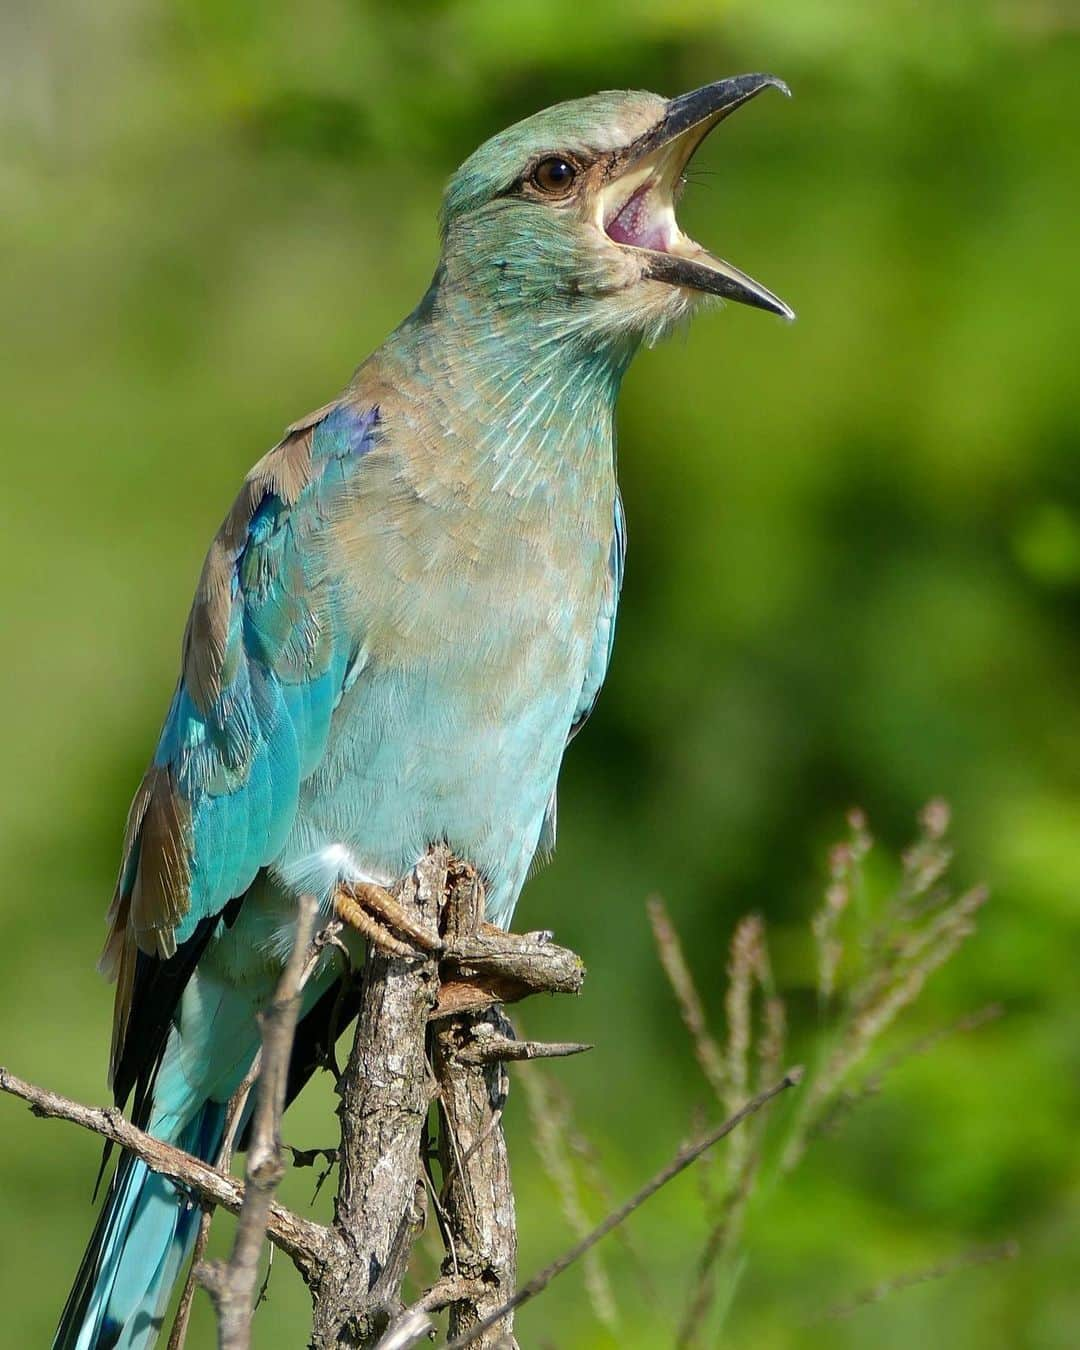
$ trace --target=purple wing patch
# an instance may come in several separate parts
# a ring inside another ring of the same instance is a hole
[[[315,457],[363,457],[376,445],[376,433],[380,420],[380,411],[377,404],[361,410],[345,402],[335,407],[315,429],[315,439],[313,449]]]

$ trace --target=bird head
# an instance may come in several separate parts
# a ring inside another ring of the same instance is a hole
[[[718,81],[672,99],[642,91],[609,91],[556,105],[527,118],[488,140],[463,163],[448,185],[443,204],[442,280],[494,305],[528,312],[538,326],[595,338],[607,335],[654,341],[707,297],[721,297],[794,318],[791,308],[765,288],[682,233],[674,214],[688,162],[709,132],[737,108],[770,86],[788,92],[782,81],[770,75],[752,74]]]

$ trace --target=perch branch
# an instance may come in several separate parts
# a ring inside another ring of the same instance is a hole
[[[574,1053],[585,1046],[520,1044],[492,1004],[534,992],[578,992],[585,974],[581,959],[542,934],[510,935],[483,923],[484,893],[474,870],[435,847],[392,896],[427,933],[438,927],[443,939],[442,952],[418,952],[408,957],[373,951],[366,963],[357,1031],[349,1063],[339,1085],[342,1128],[341,1167],[335,1225],[350,1255],[343,1268],[329,1270],[316,1297],[314,1347],[408,1346],[430,1326],[430,1312],[450,1308],[451,1333],[478,1324],[512,1293],[516,1250],[513,1201],[501,1116],[506,1084],[502,1058]],[[427,1175],[421,1164],[422,1138],[430,1104],[437,1097],[440,1111],[439,1145],[443,1181],[441,1193],[432,1185],[432,1199],[447,1252],[442,1279],[409,1309],[403,1309],[400,1290],[410,1247],[421,1221]],[[504,1345],[510,1329],[509,1313],[497,1318]]]
[[[481,922],[484,894],[474,872],[437,846],[394,891],[393,898],[428,932],[443,920],[443,949],[401,955],[372,949],[365,964],[356,1034],[348,1065],[338,1084],[342,1133],[334,1225],[328,1228],[292,1213],[272,1198],[283,1167],[278,1133],[299,993],[329,946],[341,946],[341,922],[331,922],[312,942],[313,907],[304,907],[304,924],[263,1028],[262,1067],[246,1184],[228,1174],[225,1150],[213,1166],[136,1128],[115,1108],[91,1108],[31,1084],[0,1068],[0,1089],[24,1099],[38,1115],[69,1120],[123,1147],[196,1198],[207,1211],[219,1206],[240,1218],[231,1262],[197,1269],[218,1305],[222,1346],[247,1346],[263,1235],[289,1255],[310,1288],[313,1302],[313,1347],[372,1347],[393,1321],[391,1345],[401,1345],[402,1284],[411,1246],[423,1220],[425,1199],[420,1137],[438,1085],[427,1060],[426,1037],[447,1030],[443,1088],[453,1099],[443,1142],[448,1205],[435,1195],[450,1255],[444,1277],[407,1311],[411,1325],[439,1308],[452,1307],[452,1327],[474,1326],[473,1343],[490,1328],[477,1322],[513,1289],[513,1202],[501,1126],[502,1061],[569,1055],[590,1048],[574,1043],[549,1045],[517,1041],[491,1005],[537,992],[579,992],[586,972],[579,958],[541,933],[510,935]],[[506,1272],[496,1291],[482,1289],[458,1270],[458,1258]],[[170,1340],[174,1350],[183,1344],[188,1315],[182,1309]],[[476,1228],[475,1200],[486,1186],[489,1216]],[[243,1110],[242,1093],[229,1108],[234,1126]],[[508,1330],[512,1309],[503,1309],[496,1321]],[[453,1230],[474,1236],[458,1244]],[[497,1211],[503,1230],[488,1221]],[[482,1172],[502,1160],[491,1177]]]
[[[501,1122],[509,1085],[505,1068],[498,1059],[475,1063],[466,1058],[468,1050],[479,1045],[486,1049],[488,1040],[514,1043],[512,1029],[500,1009],[494,1008],[480,1014],[463,1014],[434,1023],[432,1039],[432,1063],[439,1090],[439,1158],[444,1182],[441,1196],[449,1255],[443,1266],[444,1275],[465,1278],[460,1296],[449,1303],[449,1337],[476,1330],[471,1342],[481,1350],[513,1350],[512,1309],[506,1306],[515,1286],[517,1246],[515,1205],[506,1143]],[[500,1308],[503,1314],[492,1321],[492,1314]],[[489,1035],[477,1037],[480,1027]]]
[[[247,1350],[251,1337],[251,1319],[254,1306],[260,1257],[274,1196],[285,1170],[280,1137],[280,1122],[284,1109],[289,1065],[299,1012],[302,983],[305,971],[319,956],[309,952],[318,906],[313,896],[300,898],[292,950],[271,1004],[262,1017],[262,1045],[252,1132],[247,1154],[245,1195],[239,1215],[232,1253],[228,1263],[216,1262],[202,1265],[197,1277],[210,1293],[218,1315],[220,1350]]]
[[[341,1135],[335,1227],[342,1240],[342,1258],[325,1268],[314,1292],[312,1345],[318,1349],[372,1346],[401,1309],[400,1290],[413,1240],[423,1221],[424,1195],[420,1164],[420,1138],[434,1089],[425,1054],[425,1031],[438,989],[438,955],[428,951],[402,957],[371,948],[363,970],[360,1007],[352,1050],[338,1086]],[[395,901],[425,930],[434,932],[445,892],[449,857],[445,847],[433,848],[392,894]]]
[[[459,934],[449,942],[442,965],[442,984],[434,1017],[451,1016],[463,1012],[480,1011],[497,1003],[512,1003],[536,993],[580,993],[585,977],[585,966],[577,954],[552,942],[546,933],[513,934],[481,922],[474,932]]]

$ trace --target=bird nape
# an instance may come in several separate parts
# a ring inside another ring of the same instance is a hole
[[[101,969],[117,981],[111,1072],[116,1097],[148,1131],[210,1161],[218,1155],[226,1104],[250,1067],[258,1044],[257,1013],[272,995],[290,944],[298,895],[314,892],[329,913],[345,885],[369,935],[404,938],[387,887],[410,870],[432,841],[444,841],[483,875],[490,921],[507,926],[534,856],[554,846],[556,781],[566,745],[590,714],[609,666],[625,553],[625,527],[613,456],[613,406],[631,358],[712,296],[794,317],[781,299],[683,234],[673,210],[688,160],[712,127],[779,79],[745,74],[669,100],[648,92],[604,92],[546,109],[491,138],[452,177],[443,200],[441,256],[427,294],[332,403],[298,422],[250,472],[207,553],[184,637],[181,672],[153,757],[130,811]],[[121,1159],[55,1337],[58,1348],[148,1347],[154,1343],[198,1225],[192,1201],[136,1158]],[[302,1016],[317,1022],[337,971],[330,954],[305,988]]]

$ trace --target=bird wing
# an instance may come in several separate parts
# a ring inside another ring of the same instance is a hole
[[[345,401],[329,405],[289,428],[283,440],[253,468],[211,546],[201,573],[183,642],[181,675],[151,763],[130,808],[101,969],[118,982],[112,1057],[114,1081],[135,1002],[144,1005],[142,1020],[165,1024],[218,917],[280,852],[294,820],[300,785],[322,758],[333,713],[361,638],[340,620],[339,584],[313,539],[347,503],[363,457],[379,442],[379,407],[359,408]]]
[[[626,521],[621,495],[616,488],[614,512],[614,527],[609,562],[608,578],[597,622],[593,648],[568,740],[573,739],[585,724],[594,709],[607,673],[614,644],[617,608],[621,591],[625,566],[626,544]]]
[[[616,618],[625,567],[626,543],[626,519],[621,495],[616,487],[614,511],[614,525],[607,580],[597,621],[591,655],[567,740],[568,745],[585,724],[594,709],[606,676],[614,644]],[[545,813],[530,875],[545,863],[554,850],[557,830],[557,787],[552,793]]]

